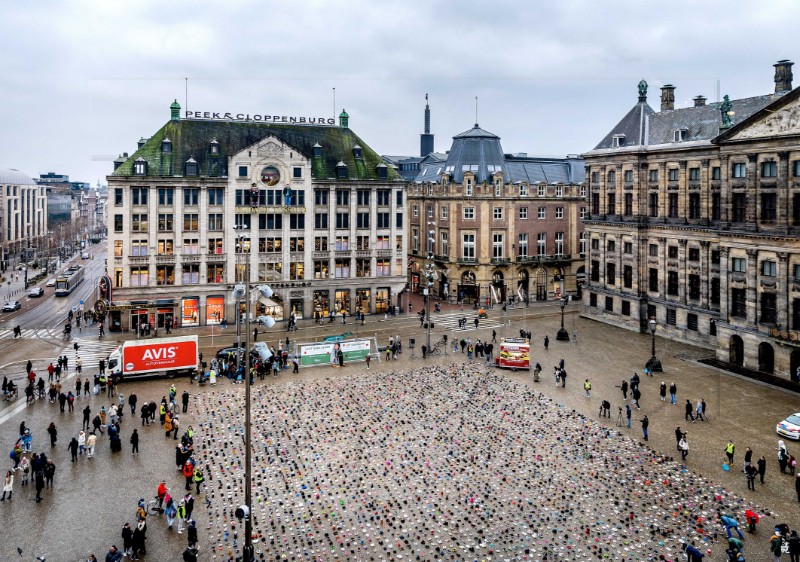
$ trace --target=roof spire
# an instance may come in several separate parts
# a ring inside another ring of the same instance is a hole
[[[638,87],[639,96],[638,101],[641,102],[646,102],[647,98],[647,93],[648,85],[646,81],[643,79],[639,82]]]
[[[424,115],[424,132],[420,137],[420,157],[424,157],[434,151],[434,137],[430,132],[430,108],[428,102],[428,93],[425,94],[426,103]]]
[[[478,111],[478,96],[475,96],[475,116],[476,114],[475,123],[475,128],[479,128]]]

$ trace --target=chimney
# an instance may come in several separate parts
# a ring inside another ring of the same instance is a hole
[[[661,111],[665,111],[674,110],[674,96],[675,86],[669,84],[665,84],[661,89]]]
[[[705,106],[706,104],[706,99],[703,95],[699,95],[694,98],[693,97],[694,103],[694,107],[698,107]]]
[[[775,83],[775,93],[787,92],[792,90],[792,78],[793,80],[792,70],[793,62],[785,59],[779,61],[773,65],[775,69],[775,75],[774,79]]]

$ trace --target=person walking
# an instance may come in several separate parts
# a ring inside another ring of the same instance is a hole
[[[196,494],[199,495],[200,493],[200,487],[204,480],[203,471],[198,465],[195,469],[193,479],[196,486]]]
[[[72,438],[68,446],[71,456],[71,462],[76,462],[78,457],[79,445],[78,441],[76,437],[72,437]]]
[[[0,496],[0,501],[5,501],[7,493],[9,501],[12,499],[14,478],[14,474],[12,470],[8,470],[3,482],[3,493],[1,498]]]
[[[591,395],[591,384],[588,378],[586,378],[584,383],[585,397],[590,399]]]
[[[766,461],[764,456],[761,456],[757,462],[757,465],[760,482],[763,486],[764,482],[764,478],[766,469]],[[800,488],[798,491],[798,501],[800,501]]]
[[[136,456],[139,452],[139,437],[138,430],[134,428],[130,438],[130,443],[132,447],[132,454]]]
[[[792,530],[790,536],[787,540],[789,553],[790,557],[790,562],[800,562],[800,536],[798,536],[797,530]]]
[[[645,415],[640,421],[642,427],[643,435],[643,439],[648,442],[648,436],[649,420],[647,416]]]
[[[748,464],[752,462],[752,458],[753,454],[751,447],[747,447],[745,451],[744,460],[743,472],[745,472],[745,470]]]
[[[732,466],[734,461],[735,445],[732,440],[729,440],[725,448],[725,452],[729,465]]]
[[[685,461],[688,454],[689,448],[687,438],[684,432],[678,446],[681,453],[682,461]]]
[[[797,496],[798,502],[800,502],[800,473],[798,473],[795,478],[795,489]],[[763,479],[762,482],[763,484]]]
[[[633,402],[637,410],[640,410],[640,403],[639,401],[641,396],[641,392],[637,384],[632,390],[632,396]]]
[[[49,433],[50,439],[51,447],[55,447],[56,445],[58,432],[55,423],[51,422],[47,429],[48,435]]]
[[[672,405],[676,405],[676,400],[677,388],[676,384],[673,381],[670,385],[669,389],[670,397],[670,401]]]
[[[545,350],[547,350],[549,346],[549,338],[546,334],[544,337],[544,346]]]
[[[758,472],[757,468],[749,461],[745,467],[744,471],[746,475],[748,489],[755,491],[755,479]]]
[[[688,399],[687,398],[685,405],[685,421],[688,421],[690,418],[693,424],[695,420],[693,412],[694,412],[694,408],[690,400]]]
[[[35,472],[35,484],[36,494],[35,501],[38,503],[42,501],[41,493],[45,486],[45,482],[44,475],[43,471],[39,470]]]
[[[778,460],[781,473],[785,473],[788,464],[789,456],[788,452],[785,445],[784,441],[780,440],[778,442]]]
[[[138,400],[136,395],[135,393],[131,393],[128,398],[128,403],[130,407],[131,413],[131,415],[135,415],[136,411],[137,400]]]
[[[627,401],[628,384],[627,380],[623,380],[621,384],[621,389],[623,396],[623,401]]]
[[[667,387],[664,381],[662,381],[660,385],[660,391],[659,389],[660,399],[662,401],[666,401],[666,395]]]
[[[132,556],[133,530],[130,525],[130,523],[126,522],[123,527],[121,532],[121,536],[123,540],[123,556]]]
[[[94,458],[94,451],[95,449],[97,436],[95,431],[92,431],[86,439],[87,460]]]
[[[631,423],[632,411],[629,404],[626,403],[626,413],[627,425],[627,429],[631,429]]]
[[[707,421],[705,415],[705,403],[702,398],[697,401],[696,406],[696,419],[699,419],[703,421]]]
[[[188,391],[185,390],[182,394],[182,413],[186,413],[188,409],[190,396],[188,392]]]
[[[782,551],[782,537],[778,529],[776,527],[773,534],[770,538],[770,551],[773,556],[773,562],[779,562],[781,557]]]
[[[683,438],[683,432],[679,425],[675,430],[674,435],[675,433],[677,451],[680,451],[680,443],[682,436]]]
[[[123,559],[123,554],[117,549],[116,545],[112,545],[110,549],[105,558],[105,562],[118,562]]]

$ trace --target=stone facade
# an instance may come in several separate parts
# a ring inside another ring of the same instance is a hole
[[[384,313],[394,304],[405,285],[405,183],[385,166],[346,126],[291,126],[182,120],[173,114],[173,120],[109,176],[109,275],[112,279],[111,328],[125,329],[146,321],[161,326],[171,317],[179,326],[219,324],[223,319],[232,323],[237,315],[230,291],[237,282],[268,283],[276,294],[270,299],[261,299],[251,312],[254,316],[267,314],[280,321],[293,313],[300,319],[335,313]],[[205,146],[175,146],[168,137],[197,137]],[[168,164],[174,173],[162,173]]]
[[[703,98],[692,108],[652,112],[640,95],[639,105],[594,150],[584,155],[590,192],[590,216],[585,223],[590,247],[586,263],[589,275],[583,310],[585,316],[634,330],[645,331],[650,318],[656,318],[659,335],[716,349],[716,358],[736,365],[795,378],[800,362],[800,128],[800,89],[788,91],[776,87],[776,94],[731,101],[735,123],[725,128],[718,103],[705,107]],[[645,134],[638,143],[631,133],[631,114],[643,116]]]

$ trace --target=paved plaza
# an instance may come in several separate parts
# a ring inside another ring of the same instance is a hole
[[[254,395],[255,525],[258,557],[265,559],[340,560],[486,560],[653,559],[659,552],[674,560],[679,539],[695,540],[719,558],[717,508],[741,516],[747,505],[765,516],[757,533],[744,539],[749,560],[765,559],[771,524],[786,522],[794,529],[800,524],[793,479],[777,471],[775,421],[798,408],[797,396],[697,364],[711,352],[657,339],[657,348],[666,372],[641,381],[643,395],[631,429],[615,426],[617,409],[624,404],[619,383],[641,369],[649,354],[650,338],[580,319],[568,310],[566,326],[578,342],[556,342],[558,307],[509,310],[509,323],[462,332],[473,339],[516,334],[522,328],[533,331],[532,360],[543,365],[542,381],[534,384],[530,373],[499,371],[461,353],[411,360],[407,339],[423,340],[418,321],[405,315],[382,323],[370,318],[358,334],[376,336],[380,344],[399,333],[406,347],[397,361],[350,364],[344,368],[318,367],[256,381]],[[101,559],[111,544],[121,545],[120,530],[126,521],[133,522],[136,500],[153,497],[158,482],[164,478],[178,495],[184,487],[174,461],[175,440],[165,438],[159,425],[141,428],[139,418],[122,417],[122,453],[111,453],[106,437],[99,438],[97,458],[71,463],[66,445],[81,426],[81,410],[88,404],[94,413],[111,402],[106,396],[79,397],[73,413],[59,413],[58,403],[4,403],[0,409],[0,435],[10,450],[23,418],[34,431],[34,452],[45,451],[57,464],[54,488],[45,490],[43,503],[33,503],[34,491],[16,482],[13,501],[0,504],[4,538],[0,551],[2,559],[47,555],[49,560],[77,560],[93,551]],[[207,466],[206,490],[197,497],[194,515],[198,525],[202,560],[229,560],[241,549],[242,535],[231,510],[242,497],[242,387],[221,379],[216,387],[198,387],[178,378],[178,395],[186,388],[193,395],[188,414],[181,416],[182,427],[194,425],[199,462]],[[36,338],[4,348],[2,374],[18,376],[29,353],[38,373],[61,351]],[[148,559],[177,560],[186,544],[185,535],[167,532],[165,522],[151,516],[148,525]],[[745,446],[768,459],[765,484],[749,493],[740,470]],[[120,392],[138,394],[139,404],[166,396],[171,381],[157,380],[125,384]],[[683,402],[706,399],[711,422],[684,422]],[[304,327],[296,339],[309,342],[356,326]],[[677,456],[674,433],[677,425],[687,431],[690,451],[684,466],[669,458]],[[659,400],[658,388],[661,379],[678,386],[678,407]],[[550,373],[562,357],[569,375],[566,388],[557,387]],[[736,461],[728,473],[721,469],[727,439],[736,441]],[[201,334],[206,356],[232,339],[216,332],[213,348],[208,334]],[[134,426],[141,435],[141,455],[132,457],[127,442]],[[53,420],[59,428],[58,445],[51,450],[45,429]],[[604,398],[612,403],[612,418],[598,418],[598,406]],[[643,443],[639,419],[646,414],[650,420],[650,441]],[[586,399],[581,384],[586,377],[592,381],[592,397]],[[276,332],[258,337],[271,343],[287,334]],[[541,343],[545,333],[551,337],[548,351]],[[787,442],[790,453],[797,454],[798,445]]]

